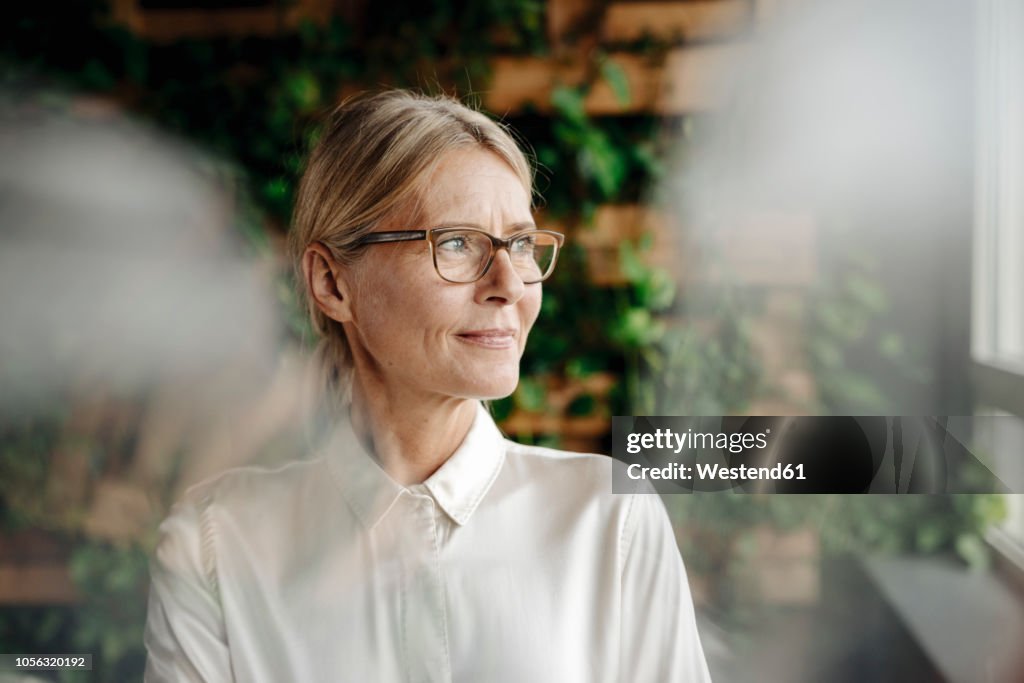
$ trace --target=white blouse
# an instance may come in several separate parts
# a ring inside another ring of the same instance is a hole
[[[192,488],[161,525],[161,537],[151,565],[152,579],[145,636],[148,653],[145,681],[268,682],[490,682],[710,681],[696,627],[691,595],[670,524],[657,494],[611,494],[612,458],[519,445],[505,439],[481,405],[468,436],[449,460],[422,484],[404,487],[392,480],[361,447],[349,428],[339,428],[318,457],[274,469],[238,468]]]

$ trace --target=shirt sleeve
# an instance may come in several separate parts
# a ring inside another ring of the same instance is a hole
[[[668,516],[660,497],[655,494],[633,494],[624,534],[622,572],[622,625],[619,681],[705,683],[711,680],[697,629],[693,603],[685,571]]]
[[[144,679],[145,683],[195,682],[222,683],[233,681],[222,610],[217,596],[212,561],[211,530],[204,525],[203,515],[197,504],[187,499],[174,506],[169,517],[161,524],[159,540],[150,565],[151,582],[144,639],[148,654]]]

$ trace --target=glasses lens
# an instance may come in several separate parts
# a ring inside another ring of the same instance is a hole
[[[435,261],[439,274],[450,282],[470,283],[480,278],[491,256],[492,243],[488,235],[476,230],[453,230],[444,232],[436,239],[434,247]],[[508,251],[513,267],[526,284],[539,282],[548,276],[556,259],[558,247],[557,239],[551,235],[537,232],[529,232],[518,235],[509,246]]]
[[[454,282],[471,282],[479,278],[490,256],[491,244],[487,236],[479,232],[469,230],[445,232],[435,242],[435,260],[439,274],[447,280]]]
[[[557,253],[558,243],[553,236],[543,233],[525,233],[514,240],[509,249],[511,260],[518,273],[525,283],[539,282],[548,275],[553,265]]]

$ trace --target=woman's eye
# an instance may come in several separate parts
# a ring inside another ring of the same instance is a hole
[[[535,239],[531,236],[526,236],[518,239],[513,243],[512,248],[514,251],[521,252],[528,252],[533,250],[535,246]]]
[[[439,248],[450,251],[463,251],[467,246],[467,241],[465,237],[461,236],[455,236],[446,238],[438,243]]]

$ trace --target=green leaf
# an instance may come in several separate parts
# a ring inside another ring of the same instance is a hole
[[[614,198],[625,177],[626,166],[620,154],[601,130],[592,127],[586,131],[582,147],[579,152],[577,159],[579,170],[583,177],[593,180],[599,188],[603,199],[608,200]]]
[[[552,90],[550,103],[556,112],[569,121],[578,124],[583,124],[588,119],[585,110],[583,93],[578,88],[566,86],[557,86]]]
[[[647,271],[647,267],[643,261],[636,246],[631,241],[623,241],[619,246],[619,264],[622,272],[628,281],[632,282],[636,282],[642,279],[645,275]]]
[[[828,340],[824,339],[815,339],[810,344],[810,352],[816,363],[824,370],[830,370],[841,368],[843,364],[843,356],[841,351],[835,344]]]
[[[490,412],[495,421],[500,422],[506,419],[511,415],[514,405],[513,397],[504,397],[506,398],[497,399],[489,402]]]
[[[625,106],[629,104],[631,100],[631,96],[628,78],[622,66],[611,58],[607,57],[601,61],[600,68],[601,76],[608,84],[620,105]]]
[[[886,333],[881,338],[878,345],[879,353],[889,359],[895,361],[901,359],[904,354],[904,344],[901,336],[894,333]]]
[[[853,299],[862,306],[867,312],[876,314],[884,312],[887,308],[885,291],[878,282],[858,273],[847,275],[846,289]]]
[[[576,379],[582,379],[607,368],[604,359],[594,356],[581,356],[570,359],[566,364],[566,375],[571,378]]]
[[[979,536],[973,533],[965,533],[957,537],[955,546],[957,554],[965,561],[972,570],[979,571],[986,570],[989,566],[990,560],[990,556],[987,548]]]
[[[918,552],[927,553],[931,553],[937,550],[942,544],[946,537],[945,529],[933,524],[923,526],[916,531],[916,544]]]
[[[288,180],[282,177],[277,177],[267,182],[264,187],[263,192],[264,198],[272,202],[277,202],[288,196],[290,190],[290,186]]]
[[[653,318],[650,311],[642,308],[630,308],[625,313],[612,323],[608,335],[619,344],[627,348],[635,349],[647,346],[655,343],[665,335],[665,324]]]
[[[637,298],[639,303],[655,311],[665,310],[672,305],[676,291],[676,286],[668,272],[662,269],[652,268],[638,284]]]
[[[291,102],[301,111],[309,111],[316,108],[321,102],[321,88],[316,76],[310,71],[306,69],[297,69],[286,78],[285,89]]]
[[[517,388],[514,394],[515,403],[524,410],[532,412],[541,412],[545,410],[547,406],[546,388],[542,382],[535,378],[529,377],[521,378]]]

